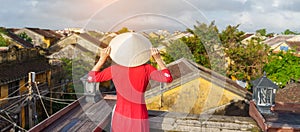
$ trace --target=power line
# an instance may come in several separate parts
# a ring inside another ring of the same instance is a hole
[[[84,95],[86,93],[71,93],[57,92],[52,92],[50,93],[57,94],[64,94],[77,95]]]
[[[11,89],[19,87],[19,89],[23,87],[29,83],[27,82],[25,83],[21,86],[17,86],[11,87],[9,88],[13,88]]]
[[[62,99],[54,98],[43,96],[41,97],[44,98],[51,100],[60,101],[72,101],[72,102],[77,100],[71,99]]]
[[[48,101],[53,101],[51,102],[62,104],[69,105],[71,103],[67,103],[58,101],[52,100],[46,98],[42,98]]]
[[[3,116],[1,114],[0,117],[7,121],[13,125],[15,126],[13,127],[17,127],[22,130],[26,132],[28,131],[23,128],[17,125],[15,122],[11,121]]]
[[[66,85],[68,83],[63,83],[65,84],[57,85],[57,86],[50,88],[53,89]]]
[[[28,84],[28,82],[26,83],[19,87],[20,86],[16,86],[9,89],[15,89],[13,88],[20,87],[5,97],[3,98],[6,98],[12,95],[18,91],[27,84]]]
[[[11,107],[18,103],[22,100],[25,101],[26,101],[28,97],[25,97],[21,99],[21,100],[17,101],[3,109],[3,110],[7,110],[11,108],[9,107]],[[26,100],[23,99],[27,98],[26,99]]]
[[[0,99],[0,101],[9,100],[18,98],[22,97],[26,95],[27,95],[29,94],[25,94],[23,95],[22,95],[11,97]]]
[[[109,91],[107,92],[100,92],[103,94],[116,94],[116,91]]]
[[[46,109],[40,94],[39,89],[36,82],[33,83],[35,84],[39,97],[45,112],[48,118],[49,118],[49,115]]]
[[[9,116],[8,112],[4,111],[5,115],[6,114],[10,120],[14,120]]]
[[[60,84],[56,86],[52,87],[51,88],[51,89],[55,89],[62,86],[69,84],[66,82],[67,83]],[[73,79],[73,82],[72,80],[73,84],[81,81],[74,81]]]
[[[16,103],[20,103],[21,102],[21,104],[18,107],[22,107],[24,105],[25,101],[27,101],[29,97],[27,96],[26,98],[23,98],[24,100],[22,101],[22,100],[18,101],[8,107],[7,107],[4,110],[7,110],[7,111],[11,109],[10,107],[14,108],[12,106],[14,106]],[[21,101],[22,101],[22,102]],[[8,108],[8,109],[7,109]]]

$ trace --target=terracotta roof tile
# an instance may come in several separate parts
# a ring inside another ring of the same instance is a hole
[[[244,34],[241,39],[243,40],[255,34],[251,33],[246,33],[248,34]]]
[[[300,52],[300,41],[288,41],[286,42],[289,46],[290,47],[293,49],[294,49],[299,52]]]
[[[89,41],[97,46],[101,46],[99,47],[104,48],[108,46],[106,45],[105,45],[95,38],[91,36],[86,33],[82,33],[80,34],[79,35],[79,36],[88,41]]]
[[[21,45],[25,48],[33,48],[33,44],[32,44],[29,42],[28,42],[21,38],[17,35],[9,31],[7,32],[7,36],[11,38],[16,42]]]
[[[284,88],[279,90],[278,91],[276,94],[275,98],[276,102],[293,103],[300,103],[300,84],[298,83],[293,83],[295,84],[291,84]]]
[[[289,39],[295,36],[293,35],[279,35],[277,36],[276,36],[272,38],[265,40],[264,43],[270,46],[272,46],[281,42],[284,42]]]
[[[39,34],[47,38],[54,38],[58,39],[62,38],[62,36],[58,34],[51,30],[47,29],[32,28],[28,28],[28,26],[26,29],[30,30]]]
[[[8,63],[4,63],[0,64],[0,84],[6,83],[11,81],[20,79],[25,77],[30,72],[35,72],[37,73],[42,72],[48,70],[50,70],[50,65],[46,59],[37,59],[29,61],[19,63],[19,62]]]

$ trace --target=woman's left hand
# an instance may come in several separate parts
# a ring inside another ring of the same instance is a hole
[[[151,54],[153,58],[154,58],[158,65],[161,69],[166,69],[166,67],[162,59],[161,58],[160,51],[156,48],[151,48]]]
[[[161,58],[159,50],[156,48],[151,48],[151,54],[155,60],[157,60]]]

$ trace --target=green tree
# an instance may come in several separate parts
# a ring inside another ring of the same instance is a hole
[[[213,20],[209,25],[203,23],[201,24],[198,23],[197,26],[193,27],[195,28],[194,33],[197,37],[198,36],[204,48],[206,53],[203,54],[205,58],[209,60],[208,61],[206,65],[210,64],[209,65],[209,67],[207,66],[206,67],[211,68],[213,70],[221,74],[225,75],[226,71],[225,66],[225,56],[224,47],[220,38],[219,30],[218,29]],[[207,56],[206,58],[205,56],[206,54]],[[199,57],[195,57],[196,59]]]
[[[249,81],[250,80],[258,77],[262,75],[262,69],[264,65],[264,63],[267,63],[268,59],[268,54],[269,48],[267,45],[263,44],[261,39],[259,37],[255,37],[252,39],[246,44],[241,43],[244,32],[238,30],[239,25],[235,26],[228,26],[225,30],[220,33],[220,37],[225,49],[224,49],[226,57],[228,58],[228,62],[227,75],[229,77],[233,76],[240,80],[245,80]]]
[[[118,31],[117,30],[117,34],[122,34],[123,33],[130,32],[130,30],[126,27],[124,27]]]
[[[228,25],[230,26],[227,26],[225,30],[222,31],[219,35],[221,41],[223,46],[224,46],[225,50],[225,52],[229,50],[231,48],[237,47],[241,45],[241,43],[243,36],[246,33],[242,31],[239,31],[238,29],[239,25],[234,26]]]
[[[187,48],[186,42],[182,39],[178,39],[176,40],[170,41],[170,44],[164,44],[166,47],[166,53],[163,53],[162,55],[164,60],[167,64],[176,60],[181,59],[179,58],[184,58],[192,60],[193,58],[192,54],[189,48],[188,46]]]
[[[0,47],[5,47],[9,45],[10,43],[10,41],[9,40],[4,38],[0,32]]]
[[[61,60],[63,63],[63,68],[65,76],[65,79],[73,80],[75,79],[76,81],[80,79],[82,77],[90,70],[90,66],[87,66],[86,62],[83,61],[85,60],[78,59],[76,58],[72,60],[71,59],[63,58]]]
[[[153,47],[157,47],[161,45],[163,45],[164,38],[156,37],[149,37],[150,42],[151,42]]]
[[[19,37],[24,39],[26,41],[32,43],[32,38],[28,36],[28,35],[24,32],[18,34]]]
[[[0,27],[0,33],[5,34],[7,34],[7,30],[3,27]]]
[[[267,34],[267,32],[265,28],[257,30],[256,29],[256,34],[260,34],[262,36],[266,36]]]
[[[67,79],[71,80],[72,78],[72,60],[71,59],[63,58],[61,59],[63,66],[63,71],[65,76],[63,77],[66,79]]]
[[[290,50],[286,52],[281,52],[277,54],[274,54],[270,55],[269,59],[269,63],[264,66],[264,72],[265,70],[267,74],[270,79],[275,82],[281,87],[283,87],[288,83],[291,81],[299,81],[300,77],[300,57],[295,56],[293,51]]]
[[[256,30],[256,34],[262,36],[269,37],[273,37],[275,33],[267,33],[267,31],[264,27],[263,29],[260,29]]]
[[[290,29],[287,29],[283,32],[281,33],[284,35],[299,35],[300,33],[299,33],[295,31],[291,31]]]
[[[195,33],[196,28],[201,25],[196,25],[194,26],[195,30],[189,29],[186,30],[189,31],[193,34],[193,36],[187,37],[183,37],[177,40],[173,41],[169,41],[169,42],[164,44],[166,47],[166,53],[163,54],[164,58],[164,61],[168,63],[181,58],[184,57],[188,59],[191,59],[197,63],[206,67],[210,68],[210,65],[208,56],[206,52],[205,47],[198,36]]]
[[[225,63],[223,57],[224,55],[221,43],[218,35],[218,31],[217,27],[214,22],[212,22],[208,25],[204,23],[201,23],[197,22],[193,29],[187,29],[188,32],[192,34],[192,36],[187,37],[183,37],[177,40],[173,41],[171,41],[167,44],[165,44],[166,48],[166,53],[163,54],[165,63],[166,62],[171,62],[180,58],[184,57],[193,61],[208,68],[210,68],[224,75],[225,71],[224,67]]]

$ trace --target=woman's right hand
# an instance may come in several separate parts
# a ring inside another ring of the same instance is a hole
[[[110,54],[111,50],[111,47],[109,46],[106,48],[101,50],[100,55],[100,60],[101,60],[105,61]]]
[[[99,71],[105,62],[107,58],[110,54],[111,48],[109,45],[107,48],[103,49],[101,49],[100,54],[100,58],[98,62],[96,64],[92,69],[92,71]]]

